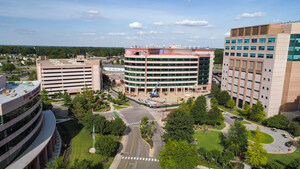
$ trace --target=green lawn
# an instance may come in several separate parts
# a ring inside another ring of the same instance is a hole
[[[249,122],[245,121],[241,121],[242,124],[252,124]]]
[[[274,142],[274,138],[268,134],[263,132],[258,132],[261,134],[262,138],[262,143],[265,144],[269,144],[273,142]],[[254,141],[254,137],[253,136],[255,135],[255,131],[250,131],[249,129],[248,134],[248,139],[252,141]]]
[[[106,107],[95,111],[96,112],[102,112],[110,109],[110,106]]]
[[[202,130],[200,131],[196,131],[194,135],[194,138],[197,139],[198,145],[200,147],[202,147],[209,151],[216,149],[216,150],[223,151],[223,146],[219,143],[221,143],[220,136],[222,133],[221,132],[213,131],[209,131],[209,133],[204,133],[204,131]]]
[[[215,126],[209,125],[204,126],[206,125],[201,125],[198,127],[196,124],[195,127],[197,127],[199,129],[199,127],[204,128],[207,127],[208,129],[212,129],[221,130],[226,127],[225,123],[221,123],[223,124]]]
[[[267,154],[268,160],[268,162],[273,162],[271,161],[277,160],[286,164],[287,164],[294,160],[295,159],[299,159],[300,157],[300,149],[297,149],[296,151],[290,154]]]
[[[94,168],[101,168],[102,165],[104,169],[108,169],[111,164],[113,160],[113,157],[110,157],[108,162],[102,162],[102,161],[107,158],[98,154],[91,154],[87,151],[89,151],[89,148],[91,148],[93,144],[93,141],[91,133],[84,128],[72,139],[72,152],[70,158],[71,163],[74,163],[75,159],[79,159],[79,161],[83,160],[84,159],[89,160],[93,162]]]

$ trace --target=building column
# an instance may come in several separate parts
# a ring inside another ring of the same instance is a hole
[[[52,146],[54,153],[55,151],[55,138],[56,137],[52,136]]]
[[[135,94],[138,95],[138,88],[135,88]]]
[[[162,97],[162,92],[163,88],[160,88],[160,94]]]
[[[170,88],[168,88],[168,94],[170,94]]]
[[[184,96],[186,91],[184,87],[183,89],[183,95],[184,93]]]
[[[188,88],[188,94],[190,92],[190,88]]]
[[[175,94],[176,95],[177,95],[178,89],[179,88],[174,88]]]
[[[48,142],[49,150],[49,158],[52,158],[53,154],[52,141],[51,139],[49,143]]]
[[[128,87],[128,93],[131,93],[131,87]]]
[[[181,86],[181,94],[183,94],[183,88]]]
[[[35,158],[34,167],[36,169],[40,169],[39,156],[39,155]]]
[[[44,149],[43,159],[45,164],[48,163],[48,158],[47,147],[47,145]]]

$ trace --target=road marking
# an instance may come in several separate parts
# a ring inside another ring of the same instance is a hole
[[[139,160],[153,162],[159,162],[159,160],[154,158],[149,158],[135,157],[122,157],[124,158],[121,158],[126,160],[128,158],[128,160],[137,160],[135,161]]]
[[[131,148],[130,155],[131,156],[133,149],[134,142],[135,132],[134,127],[132,127],[133,133],[133,140]],[[128,164],[128,159],[125,165],[124,169],[126,169]]]

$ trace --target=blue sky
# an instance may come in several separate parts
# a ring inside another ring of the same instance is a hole
[[[256,25],[300,20],[300,14],[299,10],[300,0],[0,0],[0,44],[5,45],[34,45],[67,46],[86,46],[109,47],[129,47],[135,45],[140,46],[153,45],[168,46],[173,44],[185,46],[196,46],[218,48],[224,46],[224,38],[229,32],[231,28]]]

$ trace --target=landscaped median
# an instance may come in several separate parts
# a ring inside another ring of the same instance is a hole
[[[258,133],[262,136],[262,141],[261,143],[265,144],[269,144],[274,142],[274,138],[270,135],[266,133],[258,131],[252,131],[248,130],[248,139],[252,141],[254,141],[255,134]]]

